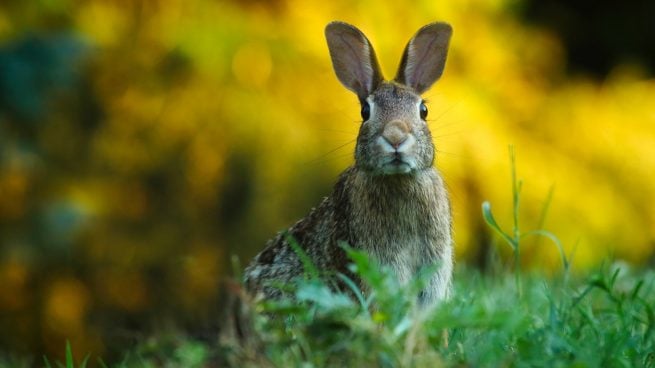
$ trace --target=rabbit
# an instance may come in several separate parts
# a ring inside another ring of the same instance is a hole
[[[265,298],[278,298],[285,294],[277,286],[290,282],[304,272],[303,263],[289,242],[295,242],[324,276],[342,273],[354,279],[366,294],[366,288],[348,269],[349,260],[340,244],[344,242],[355,249],[362,251],[381,265],[390,267],[397,276],[401,285],[411,279],[421,267],[434,264],[439,267],[419,296],[420,305],[433,305],[447,298],[450,290],[453,266],[453,246],[449,198],[442,177],[434,165],[435,149],[426,119],[427,107],[420,95],[442,76],[452,30],[448,23],[437,22],[421,27],[406,45],[397,74],[391,82],[384,80],[374,51],[368,39],[359,29],[347,23],[335,21],[326,25],[325,34],[334,70],[339,81],[348,89],[357,94],[361,107],[362,123],[358,134],[354,155],[355,163],[340,174],[331,194],[305,217],[267,242],[265,249],[255,257],[245,271],[245,285],[250,292]]]

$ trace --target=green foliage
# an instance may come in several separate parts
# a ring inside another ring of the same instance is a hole
[[[512,185],[512,205],[513,224],[512,231],[508,233],[502,229],[493,216],[491,209],[491,204],[487,201],[482,202],[482,214],[485,221],[510,247],[513,250],[515,271],[514,274],[517,293],[521,294],[520,269],[520,258],[521,242],[525,237],[532,236],[540,236],[551,240],[558,250],[563,266],[565,277],[568,277],[570,262],[565,253],[562,245],[558,238],[552,233],[542,228],[552,199],[553,192],[552,187],[549,192],[540,216],[538,229],[526,232],[522,232],[519,226],[520,198],[522,185],[522,181],[517,179],[516,170],[516,159],[514,147],[510,145],[509,151]]]
[[[478,366],[654,366],[653,311],[655,296],[655,274],[635,272],[620,264],[602,267],[586,278],[576,279],[569,283],[532,274],[523,274],[523,294],[516,293],[509,273],[497,278],[490,278],[465,267],[459,268],[455,278],[454,297],[434,309],[422,309],[417,305],[418,295],[432,269],[420,274],[409,285],[401,286],[391,271],[379,266],[360,252],[346,247],[353,264],[352,271],[364,280],[370,290],[363,302],[357,303],[344,295],[333,291],[329,285],[315,278],[300,279],[295,285],[295,300],[270,301],[263,304],[260,329],[267,348],[262,353],[273,366],[428,366],[451,365]]]
[[[209,347],[205,344],[176,335],[167,335],[149,339],[139,343],[137,347],[126,353],[122,360],[109,365],[98,357],[96,366],[104,368],[111,367],[125,368],[134,367],[146,368],[151,367],[174,367],[197,368],[204,367],[210,358]],[[78,365],[75,364],[75,358],[70,344],[67,340],[65,351],[65,362],[55,361],[53,365],[47,356],[43,356],[44,368],[86,368],[89,364],[90,354],[86,355]],[[9,366],[33,366],[24,360],[10,362]],[[8,361],[0,359],[0,367],[4,367]]]
[[[56,367],[61,368],[75,368],[75,362],[71,346],[69,341],[67,339],[66,343],[65,354],[65,361],[66,362],[62,363],[58,361],[55,364]],[[80,368],[86,368],[88,363],[89,355],[87,354],[77,367]],[[46,368],[51,368],[53,367],[48,358],[45,356],[43,356],[44,362]]]
[[[354,299],[333,289],[331,285],[315,277],[299,278],[292,286],[294,298],[259,303],[254,323],[254,333],[262,343],[256,357],[231,357],[234,366],[294,366],[301,367],[347,366],[416,367],[453,366],[561,366],[594,367],[598,366],[655,367],[655,314],[655,272],[633,270],[621,263],[604,265],[585,278],[574,278],[567,283],[534,274],[523,274],[523,293],[517,295],[511,273],[493,278],[466,267],[460,267],[456,271],[453,298],[431,309],[420,308],[417,302],[420,290],[433,269],[424,271],[406,286],[400,286],[393,273],[354,249],[345,248],[353,262],[352,269],[368,286],[369,292]],[[221,350],[217,346],[177,336],[143,341],[114,366],[135,367],[174,366],[195,367],[206,366]],[[56,366],[73,367],[73,355],[68,344],[65,363]],[[78,366],[85,367],[88,357]]]
[[[210,347],[203,343],[185,338],[180,335],[174,335],[169,334],[156,338],[151,338],[141,343],[135,348],[126,353],[122,360],[109,366],[114,367],[124,368],[133,367],[140,367],[144,368],[157,367],[177,367],[196,368],[205,367],[210,358]],[[107,366],[103,362],[102,366]]]
[[[371,287],[363,303],[333,290],[330,284],[313,277],[300,278],[293,284],[294,298],[259,303],[255,324],[255,333],[262,343],[257,357],[232,357],[234,366],[275,366],[286,367],[363,366],[400,367],[469,366],[484,367],[511,366],[574,366],[578,367],[625,366],[655,367],[654,313],[655,273],[632,270],[626,266],[618,263],[603,266],[585,278],[574,278],[567,283],[533,274],[523,274],[523,294],[517,295],[511,273],[493,279],[467,267],[458,267],[452,298],[433,309],[422,309],[417,304],[418,293],[424,280],[419,276],[406,287],[401,287],[390,270],[380,267],[360,252],[348,248],[355,272]],[[217,347],[179,338],[175,344],[144,342],[131,353],[119,366],[201,366],[209,363],[210,351],[217,351]]]
[[[424,271],[408,285],[401,286],[391,270],[380,266],[368,258],[365,254],[343,245],[353,263],[351,270],[362,279],[371,291],[365,295],[354,287],[355,299],[343,293],[335,292],[331,285],[315,277],[300,278],[294,285],[294,298],[278,301],[269,301],[262,304],[262,329],[266,349],[263,353],[273,366],[295,365],[322,366],[399,366],[428,357],[433,352],[421,352],[420,356],[414,356],[413,349],[418,342],[427,342],[426,330],[419,329],[420,321],[425,321],[432,314],[418,307],[418,294],[434,269]],[[349,280],[343,274],[341,280]]]

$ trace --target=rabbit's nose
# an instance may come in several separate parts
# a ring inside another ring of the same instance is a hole
[[[409,126],[406,122],[399,120],[394,120],[387,123],[383,131],[382,136],[386,142],[390,144],[394,149],[398,149],[401,144],[407,140],[410,131]]]

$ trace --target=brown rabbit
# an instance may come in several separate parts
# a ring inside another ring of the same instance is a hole
[[[448,296],[453,266],[453,250],[451,232],[451,217],[448,196],[439,172],[433,167],[435,150],[426,120],[427,108],[421,96],[443,73],[452,30],[449,24],[436,22],[422,27],[406,45],[396,77],[391,81],[384,80],[371,44],[362,32],[353,26],[342,22],[330,22],[324,31],[336,76],[344,86],[357,94],[361,105],[362,122],[355,149],[355,164],[341,174],[330,196],[326,198],[304,218],[268,242],[266,247],[245,270],[246,288],[269,299],[283,294],[275,285],[287,283],[303,273],[303,264],[289,243],[292,238],[324,275],[343,273],[352,277],[347,268],[348,259],[339,244],[343,242],[366,253],[374,260],[393,269],[401,283],[407,282],[422,266],[436,264],[440,267],[419,297],[423,305],[430,305]]]

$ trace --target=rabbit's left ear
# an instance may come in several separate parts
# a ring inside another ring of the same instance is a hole
[[[436,22],[422,27],[407,44],[402,57],[399,69],[394,80],[411,87],[420,94],[424,92],[430,88],[432,84],[438,80],[442,74],[445,66],[449,42],[453,30],[449,24],[441,22]]]

